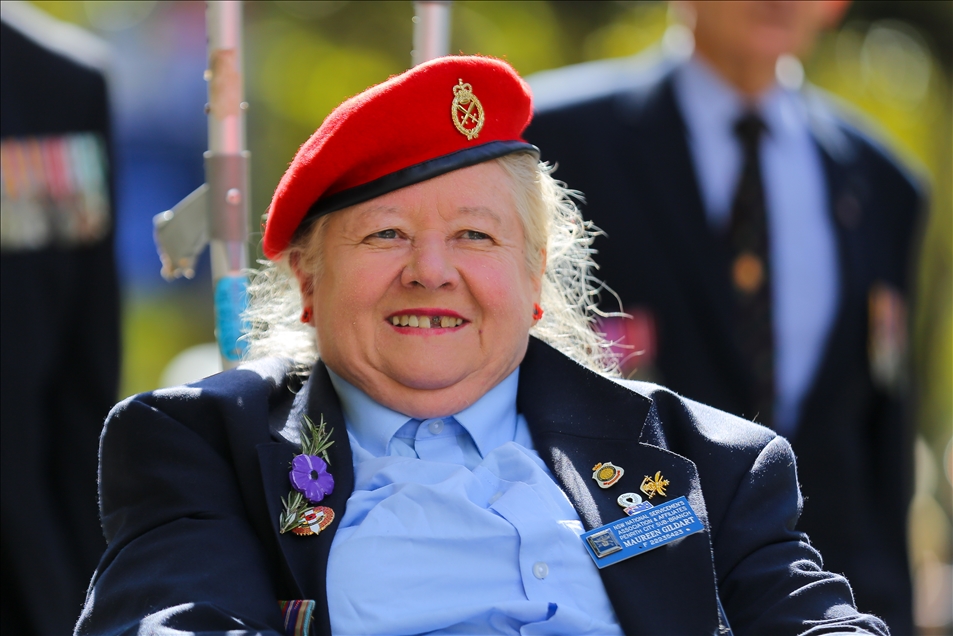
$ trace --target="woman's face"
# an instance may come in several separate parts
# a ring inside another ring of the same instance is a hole
[[[523,228],[511,196],[511,180],[495,162],[486,162],[410,186],[331,215],[324,230],[319,272],[309,287],[311,273],[296,270],[307,306],[313,307],[322,360],[334,371],[386,407],[420,418],[453,414],[471,404],[520,365],[527,346],[534,304],[539,301],[541,272],[528,272]]]

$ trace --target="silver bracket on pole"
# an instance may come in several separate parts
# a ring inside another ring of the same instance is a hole
[[[170,209],[154,216],[153,220],[155,240],[162,265],[161,274],[165,280],[170,281],[180,277],[193,278],[196,259],[208,244],[209,230],[208,194],[209,188],[207,184],[203,184]]]
[[[242,2],[238,0],[210,0],[205,4],[208,39],[208,68],[204,74],[208,85],[208,131],[209,149],[205,154],[206,182],[171,209],[154,217],[155,238],[162,262],[162,274],[168,280],[194,276],[195,261],[206,245],[210,245],[210,251],[215,314],[215,332],[224,369],[233,368],[240,361],[244,346],[241,337],[246,330],[241,318],[247,302],[249,191],[249,153],[245,148],[245,112],[249,104],[243,101],[242,43]]]

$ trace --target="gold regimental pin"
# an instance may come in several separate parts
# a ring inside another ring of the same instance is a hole
[[[476,138],[484,125],[484,113],[480,100],[472,93],[472,86],[459,79],[457,85],[453,87],[454,97],[451,108],[451,117],[456,129],[470,140]]]
[[[655,474],[654,478],[647,475],[645,476],[641,485],[640,490],[647,495],[649,499],[652,499],[656,494],[667,497],[665,489],[669,484],[668,480],[663,478],[660,471]]]

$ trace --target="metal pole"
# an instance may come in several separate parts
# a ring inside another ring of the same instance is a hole
[[[415,66],[423,62],[444,56],[449,54],[450,28],[450,12],[452,1],[434,1],[414,1],[415,15],[413,19],[414,23],[414,48],[412,52],[412,65]]]
[[[211,268],[214,297],[216,333],[224,369],[238,365],[244,346],[238,339],[244,331],[240,316],[246,305],[248,256],[249,180],[248,175],[249,153],[245,148],[245,112],[248,106],[243,97],[242,1],[234,0],[211,0],[207,2],[208,66],[205,76],[208,83],[208,136],[209,150],[205,153],[206,179],[208,186],[209,229]]]

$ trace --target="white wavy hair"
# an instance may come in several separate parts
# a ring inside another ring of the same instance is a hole
[[[529,332],[595,372],[619,376],[618,358],[603,335],[595,329],[597,317],[605,315],[596,308],[599,292],[610,291],[592,274],[597,267],[592,258],[592,243],[599,230],[583,219],[575,200],[581,196],[552,177],[553,168],[539,161],[531,153],[521,152],[494,159],[511,179],[515,206],[520,216],[526,238],[527,267],[529,272],[538,272],[544,247],[546,251],[546,265],[541,288],[541,304],[545,313]],[[302,310],[300,290],[289,264],[292,258],[302,258],[301,267],[316,272],[322,235],[328,217],[322,217],[293,241],[277,261],[261,261],[261,268],[252,273],[249,289],[249,304],[244,316],[250,331],[243,337],[247,345],[245,358],[249,360],[272,356],[292,358],[301,373],[307,373],[320,354],[314,327],[299,320]]]

